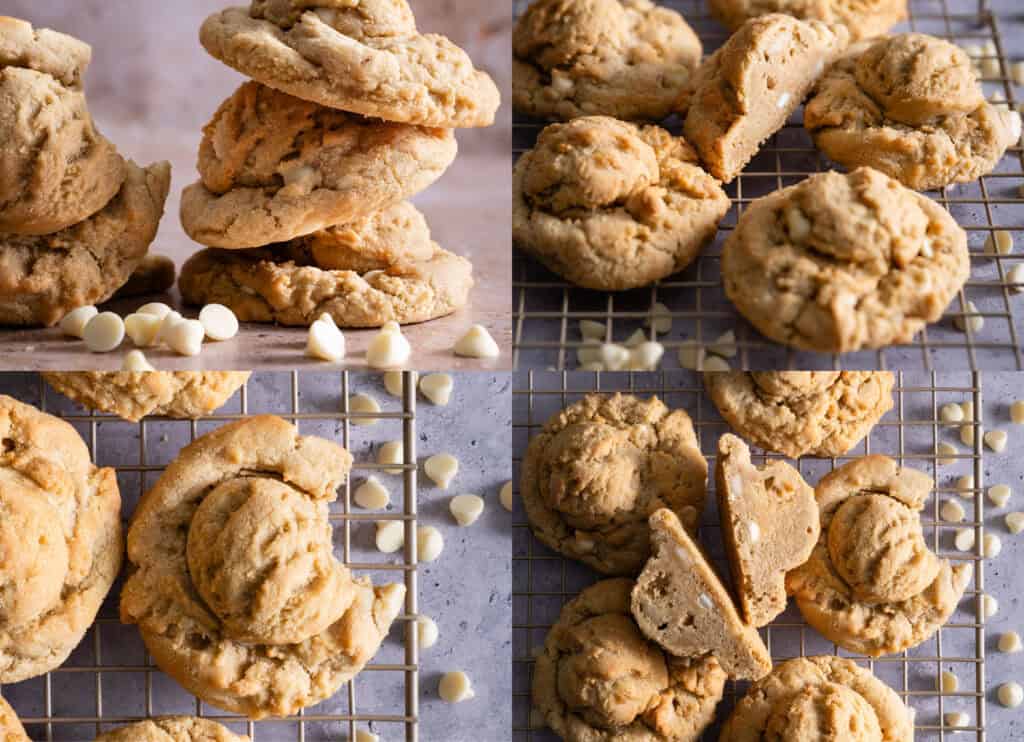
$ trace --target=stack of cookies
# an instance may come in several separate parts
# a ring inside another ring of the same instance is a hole
[[[73,309],[105,301],[121,288],[142,264],[158,229],[170,183],[170,166],[165,161],[142,168],[120,156],[114,145],[97,132],[88,110],[82,83],[92,49],[77,39],[12,18],[0,17],[0,139],[4,144],[0,157],[0,323],[19,326],[54,325]]]
[[[499,92],[489,76],[475,69],[467,54],[443,36],[419,33],[406,0],[367,0],[356,3],[333,0],[253,0],[251,8],[229,8],[206,19],[199,36],[209,54],[253,79],[240,87],[220,108],[205,129],[199,156],[200,181],[184,189],[180,217],[188,235],[210,248],[197,253],[184,266],[179,284],[186,303],[221,303],[243,320],[307,326],[326,313],[341,327],[378,327],[389,321],[412,324],[446,315],[465,305],[473,283],[471,263],[433,243],[424,217],[406,200],[438,179],[456,157],[455,127],[490,126],[499,103]]]

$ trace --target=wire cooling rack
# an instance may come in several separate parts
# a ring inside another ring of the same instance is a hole
[[[874,427],[869,436],[845,456],[828,459],[804,457],[794,463],[811,485],[838,465],[868,453],[887,454],[903,464],[925,471],[936,480],[936,491],[922,515],[922,524],[936,554],[954,561],[972,561],[975,572],[957,612],[931,639],[908,651],[872,660],[843,651],[808,627],[791,601],[787,611],[761,631],[774,661],[815,654],[836,654],[855,659],[896,690],[915,713],[915,740],[986,739],[984,624],[977,618],[984,589],[983,563],[979,551],[983,535],[982,382],[980,374],[966,372],[942,374],[920,372],[897,374],[893,409]],[[558,739],[531,715],[530,687],[534,658],[564,604],[602,577],[580,563],[563,558],[533,538],[517,495],[513,539],[513,735],[515,742],[538,742]],[[518,486],[522,458],[528,443],[551,415],[591,392],[609,394],[619,391],[645,397],[657,394],[671,409],[686,409],[692,420],[712,473],[719,435],[730,430],[704,392],[699,375],[690,372],[614,373],[518,371],[513,396],[514,480]],[[975,434],[973,449],[964,451],[956,430],[938,421],[936,409],[950,401],[973,402]],[[708,505],[700,529],[700,538],[722,576],[728,574],[717,515],[713,476],[709,477]],[[717,722],[704,737],[717,740],[717,730],[747,686],[730,682],[718,711]],[[956,525],[939,521],[940,502],[958,498],[968,514],[965,521]],[[952,541],[958,528],[974,528],[977,546],[972,554],[957,552]],[[960,452],[952,464],[939,466],[935,454],[937,443],[955,440]],[[960,682],[958,692],[941,693],[936,684],[943,670],[955,672]],[[970,724],[954,729],[942,725],[946,712],[966,711]],[[965,493],[956,489],[957,476],[973,475],[973,487]],[[755,450],[753,460],[759,465],[767,458],[782,458]]]
[[[920,332],[911,345],[846,354],[841,356],[794,351],[766,340],[733,309],[720,283],[720,247],[745,206],[753,200],[831,167],[802,127],[801,108],[782,130],[772,137],[742,174],[725,189],[733,202],[714,242],[686,270],[651,287],[618,293],[595,292],[574,287],[517,250],[513,262],[514,367],[568,369],[577,367],[576,350],[581,344],[577,321],[588,318],[606,324],[608,341],[621,342],[641,326],[657,301],[667,305],[674,321],[673,330],[656,338],[666,347],[663,368],[676,368],[678,349],[687,341],[707,346],[729,329],[736,333],[738,354],[732,363],[742,368],[865,368],[1022,370],[1024,366],[1021,344],[1024,334],[1024,295],[1015,293],[1008,283],[1008,273],[1024,252],[1024,201],[1018,189],[1024,186],[1024,150],[1015,142],[993,172],[976,181],[928,194],[949,210],[968,234],[972,275],[939,322]],[[978,62],[998,60],[999,74],[984,75],[985,95],[1000,94],[1015,108],[1024,97],[1024,91],[1012,83],[1010,62],[1024,57],[1024,44],[1014,41],[1021,31],[1018,19],[999,18],[989,11],[988,0],[909,0],[909,20],[896,28],[936,35],[963,46],[992,44],[996,53],[983,52]],[[701,38],[706,54],[720,46],[728,36],[726,28],[709,16],[704,0],[662,0],[662,4],[680,11]],[[532,147],[543,124],[515,113],[513,158]],[[996,229],[1010,231],[1018,245],[1016,254],[995,257],[983,254],[986,238]],[[958,331],[953,320],[971,314],[967,301],[973,302],[984,323],[980,330]],[[517,18],[529,4],[528,0],[513,0]],[[677,135],[681,129],[677,116],[666,124]],[[1010,35],[1004,29],[1017,20],[1018,25]]]
[[[291,717],[254,722],[200,702],[156,668],[143,646],[136,627],[122,625],[116,617],[120,583],[115,584],[96,621],[67,662],[46,675],[2,688],[4,696],[16,710],[33,740],[82,742],[93,739],[98,733],[145,718],[170,714],[190,714],[214,719],[256,741],[354,740],[356,728],[367,729],[369,722],[386,739],[418,740],[419,664],[416,626],[417,604],[417,551],[416,384],[409,371],[404,374],[401,412],[358,413],[349,411],[350,378],[346,371],[332,376],[339,384],[337,390],[310,389],[303,384],[314,375],[293,372],[272,377],[281,383],[270,390],[254,388],[253,379],[221,410],[196,422],[150,417],[133,424],[105,414],[86,413],[39,381],[40,408],[71,422],[85,438],[96,464],[116,468],[126,523],[138,500],[182,447],[207,431],[252,414],[273,413],[295,424],[301,432],[340,441],[350,451],[356,437],[350,426],[361,418],[400,422],[404,453],[400,507],[391,512],[353,513],[351,476],[331,507],[336,553],[355,573],[372,575],[375,583],[402,581],[406,589],[404,611],[395,619],[404,641],[386,641],[367,668],[330,698]],[[356,531],[357,524],[384,519],[405,523],[405,548],[387,560],[367,542],[368,524]],[[381,471],[384,466],[356,461],[352,477]],[[289,400],[281,404],[282,393],[290,383]]]

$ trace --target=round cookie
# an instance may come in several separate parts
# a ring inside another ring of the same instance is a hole
[[[121,501],[114,469],[94,467],[86,444],[70,424],[6,396],[0,396],[0,512],[0,549],[4,566],[0,576],[0,684],[13,683],[43,674],[61,665],[89,629],[120,568],[123,549],[120,516]]]
[[[220,724],[209,719],[187,716],[176,716],[150,719],[114,729],[99,735],[94,742],[250,742],[250,737],[235,734]]]
[[[617,740],[695,742],[714,719],[714,711],[723,694],[726,675],[715,659],[709,657],[697,659],[673,657],[643,637],[630,612],[631,579],[608,579],[587,588],[563,607],[558,622],[551,628],[534,666],[532,702],[546,724],[566,742],[610,742]]]
[[[501,95],[489,76],[475,69],[468,55],[444,36],[418,33],[413,15],[405,0],[301,0],[253,0],[251,8],[233,7],[209,16],[200,29],[200,42],[212,56],[262,84],[321,105],[391,121],[439,127],[476,127],[492,125]]]
[[[830,25],[842,24],[848,29],[852,39],[872,38],[884,34],[892,27],[907,17],[907,0],[709,0],[709,7],[713,16],[733,32],[751,18],[771,13],[781,13],[805,20],[818,20]]]
[[[723,726],[719,742],[762,742],[767,740],[797,742],[912,742],[914,738],[913,715],[896,693],[865,668],[848,659],[834,656],[797,657],[777,665],[771,674],[752,685]]]
[[[123,285],[143,259],[157,231],[170,183],[170,165],[164,161],[143,169],[129,161],[127,176],[119,192],[102,210],[86,220],[54,234],[39,236],[0,235],[0,325],[55,325],[69,312],[77,307],[102,303]]]
[[[252,372],[195,372],[191,371],[171,372],[87,372],[50,372],[42,374],[47,382],[58,392],[91,409],[114,414],[126,420],[137,422],[146,416],[164,416],[183,419],[195,419],[211,413],[222,406],[248,379]]]
[[[916,190],[938,189],[954,183],[970,182],[992,171],[1003,155],[1021,136],[1021,120],[1019,112],[1000,109],[986,101],[968,56],[955,44],[923,34],[909,32],[855,45],[825,73],[805,108],[804,125],[818,146],[828,157],[850,169],[868,165]]]
[[[603,290],[622,290],[644,286],[681,270],[694,260],[702,247],[714,237],[719,223],[731,204],[718,182],[699,167],[695,153],[685,141],[656,126],[639,126],[606,117],[585,117],[563,124],[552,124],[540,133],[535,148],[523,154],[513,167],[513,241],[557,274],[582,287]]]
[[[223,104],[205,128],[198,161],[201,181],[187,187],[182,193],[181,222],[189,237],[208,246],[226,248],[250,248],[285,241],[333,226],[350,222],[393,205],[429,186],[444,173],[456,156],[457,143],[451,130],[377,121],[319,106],[250,81],[242,86]]]
[[[689,416],[682,410],[671,411],[656,397],[647,400],[625,395],[606,396],[591,394],[550,418],[542,430],[530,442],[522,465],[521,498],[534,534],[549,547],[607,574],[636,575],[651,553],[649,516],[661,507],[671,509],[694,532],[705,504],[707,469]]]
[[[400,585],[373,586],[368,578],[356,578],[333,557],[328,507],[348,475],[353,457],[336,443],[313,437],[300,437],[294,426],[275,416],[257,416],[231,423],[202,436],[183,449],[137,506],[128,535],[128,556],[133,568],[121,594],[121,620],[138,625],[145,644],[157,665],[190,692],[219,708],[256,718],[291,715],[334,694],[341,685],[356,675],[373,656],[403,604],[404,588]]]
[[[15,711],[11,707],[6,700],[0,697],[0,738],[5,742],[31,742]]]
[[[895,379],[891,372],[872,371],[816,372],[785,371],[761,372],[730,371],[704,373],[704,386],[720,414],[738,434],[762,448],[796,458],[806,455],[829,457],[844,455],[860,442],[894,404],[892,394]]]
[[[966,233],[941,205],[871,168],[860,168],[848,174],[824,172],[754,201],[746,209],[722,247],[721,270],[725,292],[741,314],[769,339],[802,350],[841,353],[908,342],[929,323],[937,321],[968,278],[970,268]]]
[[[949,561],[937,558],[927,546],[921,530],[920,513],[932,489],[933,480],[922,472],[900,466],[885,456],[872,455],[853,460],[824,477],[815,488],[821,521],[821,535],[808,561],[787,574],[786,585],[808,623],[828,639],[849,651],[874,657],[897,653],[918,645],[934,634],[955,610],[973,573],[970,562],[951,567]]]
[[[701,60],[701,41],[679,13],[646,0],[535,0],[519,19],[513,32],[513,105],[521,112],[537,118],[567,120],[582,116],[600,114],[627,120],[661,120],[675,111],[686,94],[691,75]]]
[[[391,320],[405,324],[425,321],[447,315],[466,305],[473,282],[470,261],[440,248],[431,238],[425,219],[410,203],[402,203],[353,223],[332,228],[283,244],[255,250],[230,251],[210,249],[194,254],[183,266],[178,284],[184,300],[191,304],[221,303],[231,308],[240,320],[306,326],[327,312],[339,327],[378,327]]]

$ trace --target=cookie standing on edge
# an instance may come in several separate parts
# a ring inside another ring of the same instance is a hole
[[[567,120],[586,115],[606,115],[625,120],[661,121],[677,109],[687,92],[689,80],[701,59],[702,47],[696,34],[679,13],[646,0],[534,0],[519,19],[513,32],[513,104],[517,110],[537,118]]]
[[[712,15],[733,32],[749,19],[771,13],[781,13],[805,20],[818,20],[830,25],[842,24],[849,30],[852,40],[875,37],[884,34],[892,27],[907,17],[907,0],[858,0],[854,2],[847,0],[709,0],[708,4]]]

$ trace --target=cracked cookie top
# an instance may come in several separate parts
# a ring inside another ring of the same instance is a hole
[[[830,25],[840,24],[847,27],[853,40],[876,37],[887,32],[893,26],[907,17],[907,0],[708,0],[712,15],[734,32],[748,19],[772,13],[781,13],[805,20],[818,20]]]
[[[590,395],[553,416],[530,442],[522,469],[522,497],[533,531],[543,543],[604,573],[629,575],[638,573],[650,553],[649,515],[663,506],[675,512],[689,529],[695,529],[704,506],[707,468],[689,417],[683,410],[670,411],[657,397],[646,400],[619,394],[612,396]]]
[[[519,111],[538,118],[567,120],[586,115],[603,114],[626,120],[662,120],[678,107],[692,73],[701,60],[702,48],[699,39],[680,14],[646,0],[535,0],[518,21],[513,33],[513,103]]]
[[[697,659],[673,657],[645,638],[630,613],[631,579],[608,579],[590,586],[563,607],[559,620],[549,632],[535,666],[533,678],[533,704],[548,726],[567,742],[610,742],[621,739],[682,742],[695,742],[714,718],[714,711],[723,694],[726,675],[717,661],[709,657]]]
[[[251,742],[249,737],[235,734],[220,724],[205,718],[182,716],[173,716],[146,720],[114,729],[99,735],[94,742]]]
[[[726,294],[744,317],[768,338],[799,349],[838,353],[909,342],[927,324],[938,320],[970,274],[966,234],[947,211],[932,200],[905,187],[876,170],[864,166],[848,174],[824,172],[754,201],[744,212],[722,249],[722,274]]]
[[[819,147],[832,159],[849,168],[870,165],[916,190],[936,189],[954,183],[971,181],[991,171],[1007,149],[1021,137],[1020,113],[1001,109],[986,101],[968,56],[957,46],[939,38],[909,32],[855,45],[826,72],[806,106],[804,124]]]
[[[564,124],[553,124],[542,130],[534,149],[523,154],[516,163],[513,175],[513,239],[519,245],[557,273],[580,286],[618,291],[645,285],[685,268],[714,234],[730,203],[718,182],[699,167],[695,153],[685,140],[655,126],[640,126],[606,117],[583,117]]]
[[[831,457],[845,454],[867,435],[880,418],[893,406],[892,391],[895,376],[890,372],[870,371],[818,372],[777,371],[773,372],[709,372],[704,375],[705,387],[720,413],[737,433],[760,447],[795,458],[806,455]]]
[[[920,644],[938,630],[955,610],[973,571],[969,563],[952,567],[948,560],[941,560],[925,545],[919,516],[932,489],[932,479],[918,470],[901,467],[885,456],[873,455],[853,460],[822,478],[815,490],[821,518],[821,536],[808,561],[790,572],[785,583],[808,623],[832,641],[850,651],[875,656],[896,653]]]

